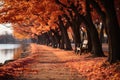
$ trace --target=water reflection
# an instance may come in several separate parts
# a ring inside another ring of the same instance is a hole
[[[16,59],[21,56],[20,55],[22,49],[20,48],[20,44],[0,44],[0,63],[3,63],[7,60],[11,60]]]

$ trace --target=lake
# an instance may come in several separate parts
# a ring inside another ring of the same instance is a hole
[[[18,44],[0,44],[0,63],[5,64],[3,63],[7,60],[13,60],[19,58],[21,54],[22,50],[20,46],[22,45]]]

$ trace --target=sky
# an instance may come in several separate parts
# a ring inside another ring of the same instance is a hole
[[[0,24],[0,35],[3,35],[7,33],[10,34],[14,33],[13,32],[13,28],[12,30],[11,24]]]

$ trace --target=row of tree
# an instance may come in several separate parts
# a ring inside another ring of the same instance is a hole
[[[15,38],[11,35],[0,35],[0,44],[5,44],[12,43],[16,43],[17,42]]]
[[[119,3],[119,0],[33,0],[13,0],[11,1],[7,0],[3,0],[3,2],[1,2],[0,15],[0,21],[1,23],[8,22],[12,23],[14,30],[14,34],[19,38],[32,38],[33,41],[38,41],[38,43],[44,44],[51,45],[54,47],[58,47],[62,49],[71,50],[72,50],[71,43],[69,38],[68,31],[72,34],[75,45],[75,52],[77,49],[77,47],[81,47],[82,42],[83,42],[81,38],[81,32],[85,32],[87,34],[88,44],[88,51],[92,53],[93,55],[97,57],[101,57],[105,56],[102,50],[102,47],[101,40],[103,36],[103,31],[104,29],[108,37],[109,49],[109,53],[108,62],[113,63],[119,60],[120,60],[120,46],[119,48],[120,42],[119,44],[120,38],[120,29],[118,21],[116,12],[119,11],[119,7],[115,8],[115,3]],[[95,25],[96,24],[100,23],[101,21],[102,25],[98,31]]]
[[[16,39],[13,35],[9,34],[4,34],[6,35],[0,35],[0,44],[27,44],[31,43],[31,39],[23,39],[19,40],[21,39]]]

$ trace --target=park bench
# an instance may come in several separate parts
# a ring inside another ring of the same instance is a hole
[[[76,47],[76,52],[77,54],[80,53],[80,56],[83,52],[87,52],[88,50],[88,40],[83,40],[82,44],[81,45],[81,46]]]
[[[88,40],[83,40],[82,47],[82,49],[81,54],[83,52],[87,52],[88,50]]]
[[[81,53],[81,48],[77,46],[76,49],[76,53],[78,53],[76,54]]]

